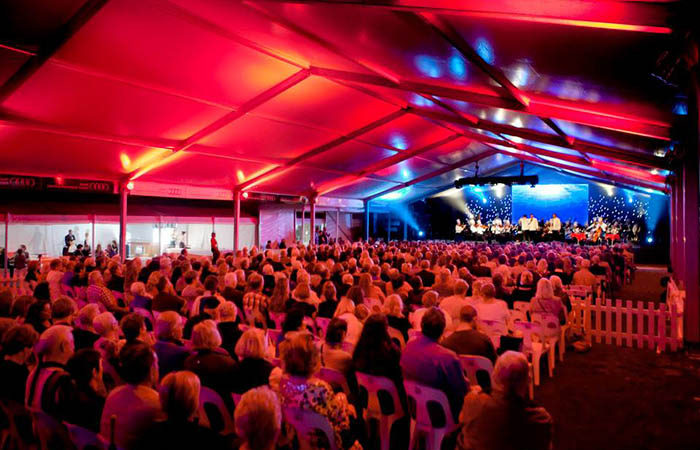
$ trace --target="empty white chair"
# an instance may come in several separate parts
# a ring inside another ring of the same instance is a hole
[[[338,448],[335,440],[335,436],[331,425],[327,418],[320,414],[310,411],[292,407],[283,407],[283,414],[286,422],[290,424],[295,429],[299,443],[300,450],[313,450],[317,448],[311,436],[317,434],[317,431],[324,433],[328,441],[330,450],[337,450]]]
[[[425,450],[440,450],[444,437],[455,430],[458,426],[453,417],[447,397],[444,392],[406,379],[404,385],[409,398],[411,421],[411,433],[409,449],[414,449],[419,434],[425,436]],[[427,407],[429,403],[433,405],[440,405],[439,409]]]
[[[200,391],[199,408],[200,423],[204,426],[213,429],[223,435],[231,434],[235,432],[233,419],[220,395],[215,391],[209,388],[202,386]],[[215,415],[219,415],[218,419]]]
[[[392,380],[388,378],[379,376],[374,376],[359,372],[356,372],[356,376],[362,401],[364,407],[363,416],[369,431],[370,419],[376,419],[379,423],[379,431],[381,443],[380,450],[388,450],[390,447],[390,440],[391,430],[394,423],[405,415],[399,396],[398,391]],[[381,392],[388,394],[391,401],[390,403],[380,401],[379,394]]]

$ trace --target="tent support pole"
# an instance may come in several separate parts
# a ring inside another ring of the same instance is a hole
[[[239,248],[239,243],[240,213],[240,200],[241,194],[239,190],[234,190],[233,196],[234,198],[234,234],[233,238],[234,242],[234,254],[238,252]]]
[[[126,259],[126,255],[127,213],[127,207],[129,191],[125,183],[120,186],[120,223],[119,246],[119,253],[121,262],[124,263]]]

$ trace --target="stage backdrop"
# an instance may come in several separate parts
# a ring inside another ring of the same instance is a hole
[[[588,184],[541,184],[533,187],[529,185],[512,185],[512,223],[517,223],[518,219],[524,215],[534,214],[538,218],[550,218],[554,212],[564,222],[569,220],[584,224],[588,221],[588,213],[589,195]]]

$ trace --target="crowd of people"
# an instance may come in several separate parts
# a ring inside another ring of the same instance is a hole
[[[281,414],[288,407],[322,414],[332,426],[334,443],[340,448],[361,448],[377,438],[365,428],[356,373],[386,377],[394,383],[404,411],[409,411],[404,379],[444,391],[457,429],[450,437],[452,446],[465,449],[547,449],[552,443],[552,418],[528,397],[529,364],[508,313],[516,301],[530,302],[530,314],[550,314],[565,324],[570,303],[563,285],[595,285],[600,273],[615,278],[632,256],[625,247],[583,247],[557,243],[437,243],[415,242],[375,243],[357,242],[331,245],[294,244],[280,250],[245,249],[213,258],[166,254],[147,261],[73,255],[45,261],[35,271],[31,295],[14,296],[10,290],[0,291],[0,396],[6,429],[17,421],[8,416],[38,410],[56,419],[100,434],[121,449],[156,448],[295,448],[301,438]],[[457,357],[466,354],[487,357],[495,366],[492,379],[470,385]],[[200,407],[200,398],[219,397],[235,425],[231,430]],[[338,392],[318,375],[322,366],[344,374],[350,393]],[[505,331],[500,342],[480,328],[482,321],[501,322]],[[399,435],[393,449],[408,442],[408,426]],[[323,436],[312,436],[317,448],[330,448]]]

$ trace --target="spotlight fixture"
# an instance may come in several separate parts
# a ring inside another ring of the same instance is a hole
[[[536,175],[527,176],[521,175],[520,176],[482,177],[475,176],[475,177],[462,178],[455,180],[454,184],[455,188],[461,188],[467,185],[491,185],[502,184],[510,186],[513,185],[523,185],[530,184],[532,188],[539,183],[539,177]]]

